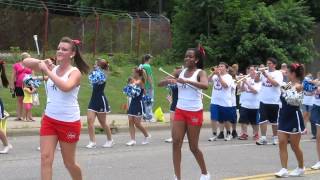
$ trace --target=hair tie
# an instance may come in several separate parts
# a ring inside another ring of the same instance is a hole
[[[73,43],[78,46],[79,45],[81,44],[81,41],[79,40],[72,40]]]
[[[199,45],[199,49],[198,49],[201,55],[204,56],[205,56],[205,48],[204,50],[203,46]]]

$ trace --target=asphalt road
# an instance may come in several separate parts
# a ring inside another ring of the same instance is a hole
[[[128,139],[128,134],[124,133],[116,134],[114,137],[116,144],[113,148],[105,149],[100,147],[96,149],[88,149],[84,148],[88,141],[88,134],[82,134],[78,145],[77,158],[83,170],[84,179],[89,180],[173,180],[173,172],[171,152],[171,145],[163,142],[164,139],[168,137],[170,131],[166,131],[154,131],[150,133],[153,135],[152,143],[144,146],[139,144],[133,147],[126,147],[125,144]],[[272,174],[280,169],[280,163],[278,155],[278,147],[272,145],[260,146],[256,146],[253,140],[244,141],[234,140],[227,142],[223,141],[209,142],[207,140],[210,133],[210,129],[203,129],[201,135],[200,146],[204,154],[208,169],[212,176],[212,180],[217,179],[226,179],[231,178],[232,180],[249,179],[273,179]],[[11,137],[10,140],[14,147],[10,154],[4,155],[0,155],[0,180],[34,180],[39,179],[40,169],[40,153],[36,149],[39,142],[39,136],[21,136],[19,137]],[[200,175],[200,171],[193,156],[188,149],[188,144],[184,142],[183,151],[182,169],[183,180],[198,180]],[[304,136],[302,146],[305,158],[305,164],[307,168],[315,163],[317,159],[316,155],[315,142],[310,140],[310,136]],[[70,177],[63,164],[61,157],[60,152],[56,151],[54,166],[54,180],[68,180]],[[311,171],[309,170],[305,176],[297,179],[320,179],[320,171]],[[291,150],[289,148],[289,168],[293,170],[296,166],[296,161]],[[105,139],[104,135],[98,135],[97,140],[100,145],[104,143]],[[138,143],[142,141],[142,136],[139,132],[137,138]]]

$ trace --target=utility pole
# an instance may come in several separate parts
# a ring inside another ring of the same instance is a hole
[[[159,14],[162,14],[163,2],[163,0],[159,0]]]

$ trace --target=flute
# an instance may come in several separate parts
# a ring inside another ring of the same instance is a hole
[[[200,91],[199,90],[199,89],[187,83],[186,84],[186,85],[192,88],[202,95],[210,99],[211,99],[211,96],[208,95]],[[171,74],[167,72],[160,67],[159,70],[160,71],[175,79],[177,78],[175,77]]]

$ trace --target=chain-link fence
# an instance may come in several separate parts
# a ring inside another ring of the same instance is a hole
[[[113,14],[106,14],[92,10],[92,12],[81,16],[68,16],[56,14],[47,9],[44,3],[42,8],[22,10],[12,6],[4,5],[0,3],[0,8],[3,8],[0,12],[0,51],[7,51],[13,46],[18,47],[22,50],[29,51],[35,51],[33,35],[38,34],[40,47],[44,55],[49,51],[55,50],[58,42],[64,36],[68,36],[82,41],[82,51],[89,53],[115,53],[119,52],[128,53],[133,53],[139,56],[140,54],[145,53],[159,54],[164,50],[171,47],[171,38],[170,21],[165,17],[160,15],[144,12]]]

